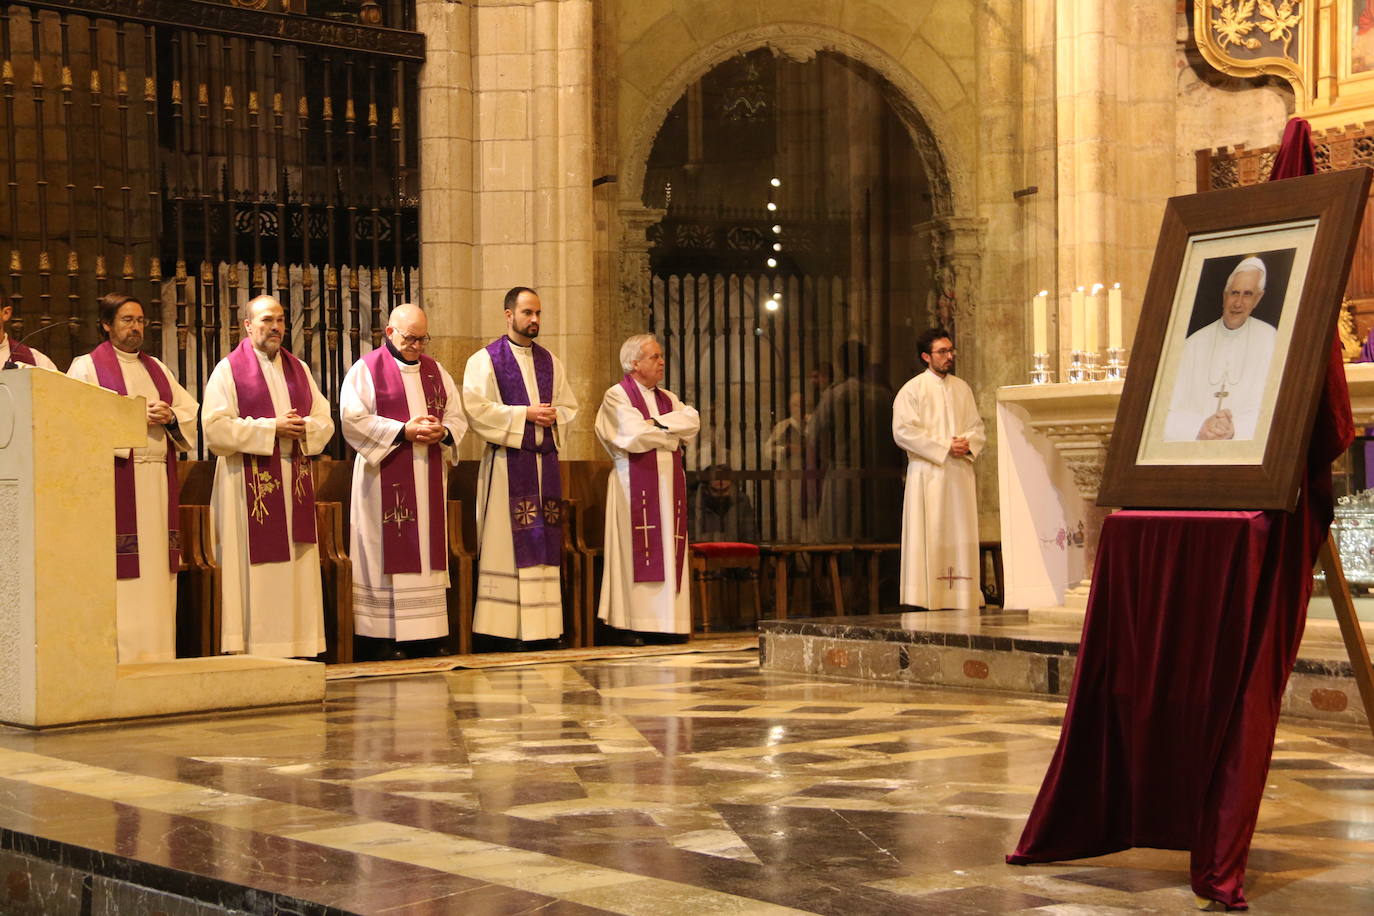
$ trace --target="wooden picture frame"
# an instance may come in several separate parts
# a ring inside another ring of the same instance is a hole
[[[1098,497],[1101,507],[1227,509],[1293,509],[1372,173],[1364,167],[1169,199],[1167,204]],[[1258,297],[1234,330],[1229,325],[1240,313],[1223,314],[1223,301],[1259,284]],[[1229,439],[1207,439],[1219,431]]]

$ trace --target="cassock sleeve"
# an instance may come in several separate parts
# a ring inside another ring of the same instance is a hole
[[[695,408],[685,404],[674,394],[665,390],[671,401],[673,409],[657,418],[660,423],[667,427],[667,432],[672,436],[676,443],[686,443],[696,438],[700,428],[700,417],[698,412]]]
[[[176,421],[174,424],[164,426],[169,444],[179,452],[187,453],[195,449],[198,440],[197,415],[199,404],[189,392],[185,389],[162,361],[154,357],[153,359],[162,370],[172,389],[172,401],[170,406]]]
[[[1211,415],[1197,411],[1195,397],[1198,371],[1197,356],[1202,335],[1210,332],[1205,328],[1185,340],[1183,350],[1170,401],[1170,407],[1165,419],[1163,441],[1197,441],[1204,421]]]
[[[617,384],[608,389],[598,412],[595,429],[598,437],[615,458],[613,449],[629,453],[642,453],[657,449],[671,450],[677,448],[677,441],[669,432],[654,425],[652,421],[644,418],[631,403],[623,388]]]
[[[555,438],[555,447],[561,452],[563,448],[562,430],[570,425],[577,414],[578,406],[575,396],[567,382],[567,377],[561,361],[554,357],[554,389],[551,404],[555,409],[557,418],[552,431]]]
[[[44,354],[37,350],[32,350],[35,360],[36,367],[46,369],[52,371],[59,371],[53,361]]]
[[[321,453],[328,444],[335,431],[335,425],[330,413],[330,405],[320,391],[308,366],[304,369],[312,394],[311,412],[304,418],[306,435],[302,443],[306,455],[316,455]]]
[[[362,456],[367,464],[376,467],[397,445],[397,434],[405,426],[403,422],[376,414],[374,385],[371,372],[363,361],[359,359],[349,370],[343,382],[340,395],[340,415],[344,440]]]
[[[894,401],[892,426],[894,442],[909,454],[914,455],[937,465],[943,465],[949,455],[951,443],[939,441],[932,437],[931,431],[923,421],[920,388],[913,382],[903,386]]]
[[[237,394],[230,366],[226,358],[216,366],[206,384],[202,409],[202,425],[206,444],[216,456],[229,456],[239,454],[271,455],[276,444],[275,418],[243,418],[238,416]]]
[[[468,427],[463,408],[461,397],[451,376],[444,367],[439,366],[441,379],[446,395],[445,413],[441,419],[442,424],[452,436],[452,444],[442,446],[445,463],[451,466],[456,465],[459,459],[459,447]]]
[[[522,443],[526,421],[526,409],[524,405],[508,406],[501,402],[498,385],[489,354],[484,350],[480,350],[468,359],[465,369],[461,401],[469,428],[487,442],[510,448],[518,448]]]
[[[978,411],[976,401],[970,388],[963,387],[963,398],[965,405],[965,418],[966,422],[959,437],[967,439],[970,459],[976,458],[984,449],[986,442],[986,431],[984,422]]]

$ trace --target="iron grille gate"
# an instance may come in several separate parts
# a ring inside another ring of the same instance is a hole
[[[702,273],[655,273],[651,281],[650,330],[662,340],[667,364],[665,384],[702,413],[702,431],[691,456],[698,487],[715,477],[728,478],[744,499],[752,522],[731,533],[739,540],[792,543],[892,542],[900,533],[902,462],[891,435],[892,391],[874,345],[860,341],[865,329],[855,327],[848,301],[849,283],[845,277],[765,274],[761,272]],[[765,306],[773,290],[780,290],[780,307],[772,311]]]
[[[189,0],[38,0],[0,13],[0,109],[5,137],[3,174],[8,188],[0,234],[8,254],[8,303],[14,307],[11,335],[37,334],[33,341],[61,366],[101,340],[95,302],[105,292],[120,291],[143,298],[149,313],[149,348],[174,366],[186,386],[199,393],[212,366],[240,340],[242,306],[254,295],[269,293],[284,303],[292,351],[310,364],[337,413],[337,392],[347,367],[360,355],[363,339],[378,346],[386,313],[395,305],[418,297],[417,93],[414,76],[424,57],[424,37],[414,31],[413,2],[394,1],[384,10],[395,29]]]

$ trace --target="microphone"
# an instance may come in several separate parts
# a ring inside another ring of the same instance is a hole
[[[64,323],[62,322],[52,322],[19,338],[9,338],[18,343],[25,343],[32,338],[45,333]],[[18,369],[18,363],[12,359],[13,347],[11,347],[11,358],[6,359],[3,365],[0,365],[0,370]],[[79,319],[70,318],[65,322],[69,328],[74,329]]]

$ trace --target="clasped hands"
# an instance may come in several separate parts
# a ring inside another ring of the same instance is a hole
[[[146,413],[148,426],[165,426],[174,422],[175,418],[170,405],[160,400],[154,400],[147,403]]]
[[[954,457],[962,457],[970,454],[970,449],[967,437],[954,437],[951,442],[950,455]]]
[[[445,438],[446,430],[439,419],[431,415],[413,418],[405,424],[405,437],[409,441],[423,445],[428,445],[440,442]]]
[[[275,420],[277,438],[292,440],[304,440],[306,433],[306,426],[305,421],[293,407]]]
[[[556,409],[546,402],[536,405],[527,406],[526,416],[527,420],[545,428],[551,428],[555,423],[557,418]]]
[[[1232,413],[1227,409],[1220,409],[1216,413],[1205,419],[1198,432],[1196,439],[1209,441],[1218,440],[1229,440],[1234,438],[1235,433]]]

